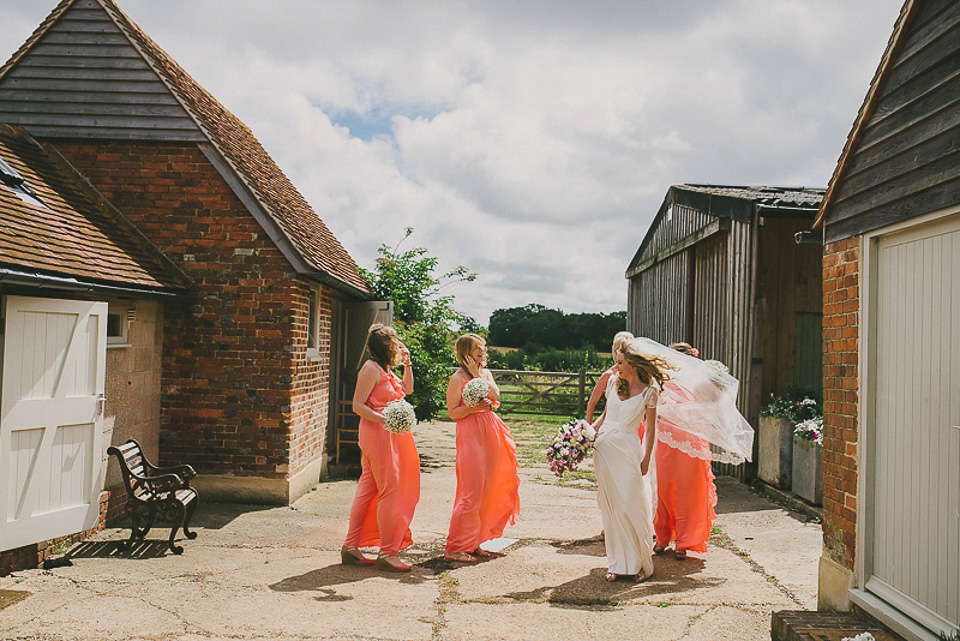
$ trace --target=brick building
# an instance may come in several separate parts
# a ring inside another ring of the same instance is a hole
[[[820,564],[820,609],[862,608],[910,639],[935,639],[938,633],[955,634],[960,628],[960,118],[960,4],[946,0],[907,0],[836,168],[816,223],[824,233],[823,282],[824,356],[824,549]]]
[[[335,438],[359,334],[384,307],[375,304],[351,257],[265,151],[249,129],[197,83],[127,17],[112,0],[63,0],[0,71],[0,121],[20,126],[64,158],[168,260],[191,280],[190,294],[165,304],[158,328],[163,353],[159,387],[159,434],[154,446],[162,464],[189,462],[200,472],[196,484],[204,497],[278,504],[290,503],[324,476]]]

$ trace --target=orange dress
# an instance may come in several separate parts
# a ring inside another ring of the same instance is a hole
[[[350,547],[379,546],[381,554],[391,556],[413,544],[409,527],[420,495],[420,461],[412,433],[408,432],[397,434],[390,432],[381,424],[361,418],[359,428],[359,442],[362,454],[361,462],[362,470],[350,515],[349,529],[344,545]],[[381,370],[380,380],[371,392],[365,404],[378,412],[391,402],[404,397],[402,384],[395,374]]]
[[[519,486],[518,467],[515,443],[508,427],[491,409],[471,414],[456,422],[456,466],[457,488],[445,553],[451,556],[464,552],[471,553],[484,541],[500,537],[505,527],[514,523],[519,510]]]
[[[665,547],[674,541],[676,550],[707,551],[707,544],[716,515],[714,508],[717,503],[717,494],[710,461],[692,457],[679,450],[659,442],[656,448],[657,507],[654,519],[654,529],[658,545]]]

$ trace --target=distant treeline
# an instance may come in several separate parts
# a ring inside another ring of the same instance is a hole
[[[532,352],[551,348],[565,350],[589,347],[597,351],[608,352],[614,335],[626,328],[626,311],[619,311],[608,314],[600,313],[579,313],[569,314],[537,304],[530,304],[526,306],[495,310],[491,315],[489,323],[489,343],[496,346],[522,348]]]

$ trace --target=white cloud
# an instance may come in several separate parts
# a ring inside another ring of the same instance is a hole
[[[377,245],[397,243],[407,225],[417,228],[409,243],[426,246],[446,270],[462,263],[481,273],[477,282],[454,287],[461,308],[484,322],[492,309],[536,302],[572,311],[612,311],[626,308],[624,271],[669,186],[681,182],[825,185],[897,17],[901,0],[742,0],[487,2],[288,1],[268,4],[246,0],[119,0],[123,9],[224,104],[246,122],[359,263],[371,266]],[[0,56],[14,51],[53,6],[53,0],[23,0],[0,8]]]

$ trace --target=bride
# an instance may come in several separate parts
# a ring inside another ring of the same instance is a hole
[[[642,342],[630,341],[616,356],[617,376],[611,376],[606,389],[607,399],[605,413],[592,425],[597,432],[595,444],[595,469],[599,486],[599,501],[604,531],[608,568],[605,579],[612,582],[622,575],[632,576],[637,583],[647,578],[653,573],[653,491],[648,473],[655,441],[659,395],[669,377],[664,370],[672,368],[662,358],[641,354]],[[643,440],[638,439],[638,427],[645,425]]]

